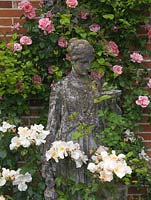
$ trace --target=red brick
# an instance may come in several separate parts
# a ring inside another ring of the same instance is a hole
[[[13,19],[14,23],[18,23],[17,22],[21,25],[23,25],[25,23],[25,19],[15,18]]]
[[[151,141],[149,142],[144,142],[144,144],[147,148],[151,148]]]
[[[140,129],[140,132],[150,132],[151,134],[151,124],[141,124],[139,125]]]
[[[6,42],[9,42],[10,41],[12,37],[10,36],[0,36],[0,40],[2,40]]]
[[[24,13],[20,10],[15,9],[17,10],[10,10],[12,9],[8,10],[10,9],[6,10],[0,10],[0,17],[18,17],[22,15]]]
[[[147,193],[147,189],[144,187],[137,189],[136,187],[132,186],[129,188],[128,189],[128,194],[146,194]]]
[[[38,8],[39,6],[39,1],[35,2],[34,0],[34,2],[30,1],[32,5],[34,8]]]
[[[4,19],[0,18],[0,26],[11,26],[12,24],[12,20],[11,19],[7,19],[3,18]]]
[[[149,43],[147,43],[146,46],[147,49],[150,50],[151,50],[151,44]]]
[[[151,151],[146,151],[147,154],[150,158],[151,156]]]
[[[148,31],[147,30],[144,26],[140,26],[138,30],[137,31],[138,34],[147,34]]]
[[[12,1],[0,1],[0,8],[12,8]]]
[[[138,133],[138,136],[140,136],[144,138],[144,140],[151,140],[151,133],[149,134],[142,133]]]
[[[147,123],[149,119],[149,117],[147,116],[143,116],[143,117],[140,121],[140,123]]]
[[[149,62],[143,62],[143,63],[147,68],[151,68],[151,61]]]
[[[9,28],[3,27],[5,28],[0,27],[0,34],[11,34],[15,33],[12,31],[11,32],[11,28]],[[21,28],[20,30],[16,31],[15,32],[19,33],[22,34],[20,33],[25,33],[25,29]]]

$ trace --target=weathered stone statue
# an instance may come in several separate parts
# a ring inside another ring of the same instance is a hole
[[[88,41],[80,39],[71,39],[68,47],[68,51],[71,58],[72,70],[70,74],[63,80],[57,84],[52,90],[50,97],[49,113],[48,120],[47,129],[50,130],[50,135],[48,135],[46,145],[45,143],[44,152],[49,149],[53,141],[58,140],[68,141],[72,140],[72,134],[76,131],[80,124],[84,123],[94,126],[89,134],[83,137],[79,138],[77,142],[80,144],[81,148],[85,153],[89,154],[89,151],[97,147],[96,136],[95,134],[99,133],[103,129],[103,125],[101,121],[98,116],[98,110],[103,109],[103,103],[94,103],[94,100],[100,97],[102,91],[99,91],[99,87],[92,79],[88,74],[91,63],[94,58],[94,50]],[[75,175],[76,182],[86,182],[85,172],[85,167],[78,169],[75,168],[75,164],[67,168],[64,163],[55,164],[48,162],[44,159],[43,166],[43,175],[46,181],[45,200],[53,200],[57,199],[57,195],[54,187],[55,185],[54,180],[57,175],[63,173],[66,178],[71,175]],[[77,196],[76,200],[80,199]],[[70,118],[74,115],[73,119]]]

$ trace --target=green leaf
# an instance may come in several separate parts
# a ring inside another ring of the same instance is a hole
[[[78,132],[74,132],[73,134],[72,132],[72,140],[76,140],[86,135],[83,133]]]
[[[70,14],[63,14],[62,16],[61,14],[60,24],[65,25],[69,25],[71,23],[71,19],[72,15]]]
[[[103,15],[104,20],[105,19],[108,19],[113,20],[114,19],[114,15],[112,14],[107,14]]]
[[[7,154],[6,150],[0,150],[0,158],[2,159],[6,158]]]
[[[98,98],[99,99],[94,99],[94,103],[99,103],[106,100],[110,99],[112,97],[109,95],[104,95]]]
[[[128,158],[132,156],[133,156],[134,153],[131,151],[128,153],[127,153],[126,157]]]

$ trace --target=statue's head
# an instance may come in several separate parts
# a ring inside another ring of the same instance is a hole
[[[69,41],[68,52],[71,58],[71,62],[75,72],[80,75],[86,75],[88,73],[88,69],[89,69],[94,58],[94,48],[90,45],[88,41],[86,40],[74,38]]]

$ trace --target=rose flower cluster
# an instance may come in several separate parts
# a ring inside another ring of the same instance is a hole
[[[20,173],[21,169],[18,169],[17,171],[4,168],[2,168],[2,171],[0,173],[0,187],[1,187],[5,185],[7,181],[12,181],[13,186],[14,185],[17,185],[18,186],[18,190],[21,191],[26,191],[27,187],[26,181],[27,182],[31,182],[32,180],[31,174],[27,172],[24,175]]]
[[[41,144],[46,142],[46,138],[49,133],[49,131],[44,130],[44,126],[40,124],[41,125],[34,124],[33,126],[32,124],[30,128],[26,127],[19,127],[18,129],[18,133],[17,131],[18,136],[16,136],[11,139],[10,150],[13,150],[19,148],[21,146],[25,148],[28,148],[31,144],[35,144],[37,146],[41,145]]]
[[[70,156],[72,160],[74,160],[76,164],[76,168],[80,168],[84,162],[86,164],[88,160],[88,158],[83,151],[80,150],[80,147],[78,143],[75,143],[74,145],[73,141],[67,141],[69,142],[61,141],[56,141],[52,143],[52,147],[47,151],[46,152],[46,159],[47,161],[53,158],[56,161],[54,162],[59,162],[59,159],[64,159],[66,157]]]
[[[89,163],[87,169],[91,172],[97,175],[102,182],[109,182],[113,180],[114,173],[117,177],[122,178],[127,174],[131,174],[132,173],[132,169],[128,166],[125,160],[125,155],[123,154],[116,155],[115,151],[111,151],[113,152],[110,154],[101,146],[100,146],[92,157],[92,161],[94,162]]]

